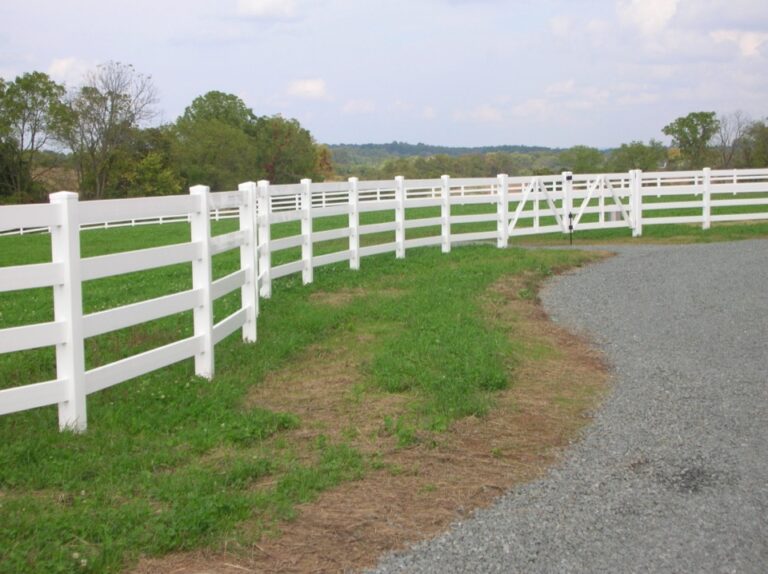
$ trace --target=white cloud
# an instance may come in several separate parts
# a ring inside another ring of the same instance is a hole
[[[717,30],[710,33],[710,37],[717,43],[725,43],[723,42],[733,43],[737,45],[741,54],[746,57],[751,57],[760,55],[762,45],[768,41],[768,33],[743,31],[737,30]]]
[[[461,111],[454,113],[454,119],[461,121],[468,121],[486,123],[497,122],[503,120],[503,113],[497,108],[486,104],[487,105],[481,105],[467,111]]]
[[[559,37],[567,37],[571,30],[571,22],[569,18],[564,16],[557,16],[550,19],[549,24],[550,30],[554,36]]]
[[[548,94],[555,95],[562,95],[569,94],[573,93],[575,86],[575,81],[572,79],[570,79],[565,81],[552,84],[546,87],[544,91]]]
[[[85,74],[96,67],[95,63],[89,62],[71,57],[66,58],[58,58],[53,60],[49,66],[47,73],[55,80],[59,82],[63,82],[70,85],[77,84],[81,82]]]
[[[296,16],[296,6],[294,0],[238,0],[237,7],[237,11],[238,15],[249,17],[271,19],[292,18]]]
[[[630,107],[652,104],[659,102],[661,99],[658,94],[649,92],[632,92],[619,97],[615,100],[622,106],[632,106]]]
[[[421,117],[426,120],[432,120],[437,117],[437,113],[434,107],[430,106],[425,106],[422,111]]]
[[[318,100],[327,99],[328,95],[325,80],[318,78],[312,79],[301,79],[291,82],[288,87],[288,95],[295,97],[310,100]]]
[[[550,118],[553,114],[553,105],[548,99],[542,98],[530,98],[516,105],[512,109],[512,114],[517,117],[522,118],[527,118],[534,117],[538,119]]]
[[[342,110],[345,114],[350,114],[352,115],[373,113],[376,109],[376,105],[374,101],[367,99],[357,99],[353,100],[350,100],[345,103]]]
[[[617,6],[619,17],[627,25],[636,27],[643,35],[652,36],[665,30],[676,13],[679,0],[620,0]]]

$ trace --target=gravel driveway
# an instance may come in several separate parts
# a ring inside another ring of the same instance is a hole
[[[449,532],[406,553],[385,558],[376,572],[715,572],[768,573],[768,240],[699,245],[610,247],[620,255],[553,280],[541,295],[552,319],[591,336],[605,353],[616,374],[614,387],[583,438],[545,478],[508,493],[497,504],[454,526]]]

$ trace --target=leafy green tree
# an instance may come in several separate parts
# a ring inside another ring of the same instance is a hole
[[[165,195],[182,193],[183,183],[172,155],[174,136],[170,127],[138,129],[134,130],[127,144],[121,148],[114,165],[114,194],[123,197]]]
[[[187,186],[202,184],[207,185],[216,190],[235,189],[240,182],[261,179],[262,173],[257,166],[257,151],[254,139],[241,129],[215,119],[204,119],[200,120],[178,122],[176,128],[176,137],[173,148],[174,161],[184,181]]]
[[[607,169],[617,172],[625,172],[634,169],[640,169],[646,171],[654,171],[664,166],[667,155],[666,149],[661,142],[651,139],[647,145],[640,141],[633,141],[627,144],[622,144],[619,148],[612,151],[607,162]]]
[[[259,117],[253,133],[257,151],[257,167],[263,178],[277,184],[295,182],[303,178],[319,179],[320,175],[316,170],[316,145],[308,130],[302,128],[298,121],[294,119],[285,119],[279,116]]]
[[[252,111],[238,96],[217,91],[210,91],[203,95],[196,97],[186,109],[178,121],[179,124],[211,120],[215,120],[251,133],[256,123],[257,118]]]
[[[693,112],[683,117],[679,117],[662,129],[663,134],[671,137],[673,145],[678,148],[685,166],[692,169],[705,168],[712,159],[712,152],[710,145],[719,128],[719,121],[715,112]]]
[[[602,171],[604,160],[603,154],[598,149],[582,145],[576,145],[562,152],[559,159],[563,168],[576,173],[596,173]]]
[[[768,120],[764,121],[753,121],[747,129],[742,139],[741,152],[741,157],[739,161],[740,167],[763,168],[768,167]]]
[[[135,164],[130,174],[130,187],[127,194],[129,196],[143,197],[147,196],[180,194],[182,190],[181,178],[167,165],[162,155],[156,152],[150,152]]]
[[[65,93],[64,87],[50,79],[48,75],[41,72],[33,72],[17,76],[13,82],[3,84],[0,88],[0,137],[5,143],[4,155],[9,154],[6,161],[11,166],[8,174],[12,190],[19,200],[31,194],[35,183],[41,175],[37,160],[42,150],[52,143],[52,137],[63,121],[64,113],[63,97]]]
[[[328,150],[317,145],[309,132],[293,119],[285,119],[280,116],[257,116],[235,95],[214,91],[195,98],[176,123],[174,153],[181,174],[189,185],[203,183],[215,189],[233,189],[240,181],[266,179],[275,184],[296,182],[303,178],[321,179],[333,173]]]

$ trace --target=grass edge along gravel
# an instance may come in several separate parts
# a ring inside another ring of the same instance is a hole
[[[296,505],[341,482],[358,478],[372,466],[371,459],[348,444],[319,437],[299,451],[281,437],[301,427],[303,421],[292,413],[242,407],[245,392],[312,344],[350,329],[361,319],[395,326],[368,367],[369,383],[379,388],[398,380],[393,389],[409,396],[407,411],[380,425],[404,447],[422,430],[439,431],[461,416],[484,414],[491,405],[494,390],[503,387],[515,365],[504,351],[501,336],[481,322],[471,301],[501,274],[532,269],[544,274],[554,267],[586,261],[588,255],[556,252],[534,253],[472,245],[445,256],[436,249],[414,250],[404,262],[384,256],[368,259],[362,271],[354,273],[340,265],[318,272],[316,284],[303,288],[295,277],[279,281],[273,299],[263,302],[259,343],[247,347],[233,336],[220,346],[218,376],[212,383],[194,377],[188,361],[90,396],[91,429],[82,437],[55,431],[55,409],[41,409],[0,418],[0,462],[1,572],[116,572],[141,554],[155,555],[197,547],[217,547],[236,533],[237,524],[245,520],[261,524],[254,532],[267,532],[277,520],[291,519]],[[313,303],[312,292],[380,285],[388,295],[334,308]],[[42,307],[26,301],[15,312],[31,322]],[[5,381],[24,368],[4,360],[0,367]],[[104,361],[121,351],[124,340],[103,347]],[[162,278],[164,285],[189,280],[181,269],[178,276]],[[140,341],[153,334],[134,327],[130,339]],[[429,369],[414,369],[420,353],[427,353]],[[180,329],[180,322],[150,326],[156,331]],[[145,282],[133,283],[134,291],[156,283],[150,271]],[[461,342],[468,333],[478,340],[464,351]],[[468,380],[475,384],[471,394],[461,382]],[[409,360],[393,363],[389,358],[401,355]],[[104,297],[94,285],[93,300]],[[109,242],[121,235],[109,231]],[[397,342],[402,332],[414,333]]]

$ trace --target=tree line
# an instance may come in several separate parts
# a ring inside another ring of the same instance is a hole
[[[258,116],[235,95],[212,91],[195,98],[175,122],[149,127],[156,114],[157,92],[151,78],[136,71],[131,65],[109,61],[87,74],[81,86],[69,90],[42,72],[31,72],[7,81],[0,78],[0,202],[42,201],[50,190],[75,188],[86,199],[175,194],[194,184],[203,183],[217,190],[234,189],[242,181],[264,179],[277,183],[295,182],[304,177],[323,180],[333,172],[328,147],[316,143],[309,132],[295,120],[277,116]]]
[[[361,155],[351,152],[352,146],[340,146],[342,154],[337,157],[337,146],[332,146],[337,174],[354,175],[372,179],[389,178],[399,175],[414,178],[435,178],[447,173],[465,177],[490,177],[500,173],[515,175],[546,175],[569,171],[577,173],[624,172],[634,169],[641,169],[645,171],[699,169],[706,167],[718,169],[733,168],[768,167],[768,120],[752,120],[740,112],[719,116],[714,112],[694,112],[678,118],[662,128],[661,132],[671,138],[672,145],[668,147],[653,138],[647,143],[637,141],[621,144],[618,148],[607,150],[581,145],[565,149],[530,148],[523,151],[484,151],[481,147],[473,153],[459,155],[440,153],[431,156],[391,157],[375,164],[361,162]]]
[[[136,71],[131,65],[108,62],[87,73],[81,86],[69,89],[41,72],[26,73],[9,82],[0,77],[0,202],[45,201],[47,192],[63,189],[77,190],[86,199],[176,194],[199,182],[218,190],[233,189],[242,181],[265,179],[277,184],[296,182],[306,177],[316,180],[341,179],[353,175],[366,179],[390,178],[400,174],[412,178],[436,178],[445,173],[466,177],[550,174],[568,170],[579,173],[669,170],[768,166],[768,125],[765,120],[753,120],[738,112],[718,117],[715,112],[695,112],[676,119],[660,130],[673,141],[669,148],[657,140],[629,142],[609,151],[580,145],[565,150],[526,146],[502,146],[479,148],[450,148],[406,143],[322,146],[295,119],[256,115],[239,97],[215,90],[195,98],[175,122],[150,127],[156,115],[157,92],[151,78]]]

